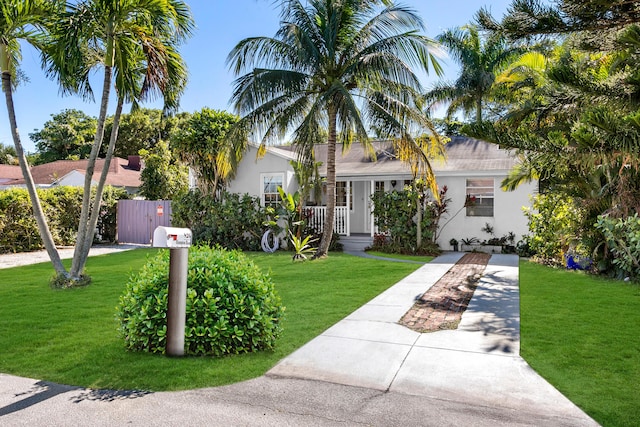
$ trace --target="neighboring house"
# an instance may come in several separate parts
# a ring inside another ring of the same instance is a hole
[[[0,188],[9,183],[17,180],[22,179],[22,173],[20,167],[16,165],[12,165],[0,164]]]
[[[494,228],[494,236],[500,237],[512,231],[516,236],[516,241],[528,232],[527,220],[522,211],[522,207],[531,205],[530,196],[538,191],[537,182],[522,185],[514,192],[504,192],[499,185],[518,161],[512,152],[500,149],[497,145],[474,139],[454,136],[446,145],[447,161],[433,161],[432,164],[439,187],[448,186],[447,198],[451,199],[448,210],[440,222],[440,235],[438,241],[442,249],[450,249],[449,240],[453,238],[459,240],[474,237],[484,240],[491,237],[480,230],[488,223]],[[339,145],[336,157],[336,214],[335,231],[342,235],[361,233],[373,235],[376,231],[372,215],[371,196],[375,191],[401,190],[413,180],[410,168],[395,157],[391,145],[387,142],[379,141],[373,143],[378,161],[371,160],[360,144],[353,144],[347,152],[343,154]],[[264,157],[256,161],[257,147],[251,146],[238,167],[235,179],[228,184],[229,192],[247,193],[260,198],[263,204],[279,204],[278,186],[282,186],[286,192],[295,192],[298,187],[290,161],[297,158],[293,148],[289,146],[268,147]],[[311,207],[314,211],[315,225],[321,226],[324,216],[324,207]],[[316,160],[323,161],[326,157],[326,145],[318,145],[316,149]],[[475,198],[473,206],[464,207],[467,196]],[[321,168],[320,174],[325,177],[326,171]]]
[[[88,160],[61,160],[31,167],[31,171],[34,181],[38,187],[43,188],[58,186],[84,186],[84,182]],[[140,176],[142,167],[139,156],[129,156],[128,160],[117,157],[112,158],[105,184],[116,187],[123,188],[130,194],[136,193],[141,184]],[[8,170],[4,172],[4,168],[0,168],[0,189],[15,187],[24,187],[25,183],[18,166],[13,166],[19,172],[11,178],[3,176],[9,174]],[[97,185],[104,163],[104,159],[97,159],[91,185]]]

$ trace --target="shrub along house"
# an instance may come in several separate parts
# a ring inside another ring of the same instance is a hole
[[[514,232],[516,242],[528,231],[527,220],[522,211],[523,206],[530,206],[529,196],[537,191],[537,182],[520,185],[516,191],[506,192],[501,189],[500,183],[517,163],[517,159],[512,152],[501,149],[496,145],[465,137],[454,137],[446,146],[447,159],[443,161],[433,161],[432,164],[439,187],[448,186],[447,197],[451,199],[447,212],[440,221],[440,233],[438,241],[441,248],[450,249],[449,241],[454,238],[459,241],[475,237],[483,241],[493,237],[482,231],[486,224],[492,226],[495,238]],[[336,158],[336,209],[335,232],[341,235],[365,234],[373,236],[376,230],[372,214],[371,195],[378,191],[400,191],[412,182],[412,175],[408,166],[396,158],[389,143],[378,141],[373,143],[377,158],[372,160],[360,144],[353,144],[347,152],[342,154],[339,146]],[[292,146],[269,146],[264,157],[256,160],[257,147],[251,146],[238,167],[235,179],[229,183],[228,190],[237,193],[247,193],[260,198],[262,205],[279,204],[280,198],[277,188],[281,186],[287,193],[296,191],[298,187],[291,161],[298,159]],[[323,223],[325,206],[311,206],[314,226],[321,227]],[[316,149],[316,159],[320,161],[326,157],[326,145],[318,145]],[[320,167],[320,173],[323,177],[327,173]],[[474,200],[473,204],[465,203],[469,198]]]

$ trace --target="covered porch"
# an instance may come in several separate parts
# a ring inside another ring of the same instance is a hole
[[[336,184],[336,202],[334,224],[334,232],[342,236],[361,235],[368,235],[371,239],[377,231],[374,219],[371,195],[377,192],[393,191],[394,190],[401,191],[409,180],[399,176],[383,177],[370,177],[354,178],[338,177]],[[306,206],[309,213],[309,225],[319,231],[323,230],[326,213],[326,206]]]

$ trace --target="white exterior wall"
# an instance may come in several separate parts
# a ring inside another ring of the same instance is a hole
[[[447,213],[440,221],[440,235],[438,241],[441,249],[451,250],[450,239],[455,238],[461,244],[462,239],[475,237],[482,241],[492,237],[481,230],[487,222],[494,227],[494,236],[499,238],[511,232],[515,233],[516,237],[515,242],[519,241],[523,235],[528,233],[527,219],[522,211],[522,207],[531,205],[530,196],[537,192],[537,183],[522,184],[514,192],[505,192],[499,186],[505,175],[489,175],[481,173],[465,173],[465,175],[453,176],[439,176],[437,179],[439,187],[448,186],[447,197],[451,199]],[[463,206],[466,198],[466,179],[471,178],[494,178],[494,217],[466,217],[466,210]]]
[[[256,160],[257,148],[253,146],[250,146],[239,165],[235,178],[228,185],[228,191],[241,194],[247,193],[258,198],[261,197],[261,175],[273,173],[283,173],[283,188],[286,193],[297,192],[298,186],[293,171],[288,159],[278,156],[267,151],[264,157]]]

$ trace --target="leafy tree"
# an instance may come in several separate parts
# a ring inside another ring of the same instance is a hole
[[[18,163],[17,154],[15,148],[11,146],[2,144],[0,142],[0,164],[17,165]]]
[[[91,151],[92,142],[97,128],[97,120],[93,117],[91,117],[79,110],[71,109],[66,109],[57,114],[52,114],[50,120],[45,123],[43,129],[34,132],[28,135],[35,144],[39,152],[38,163],[46,163],[58,160],[68,160],[86,159]]]
[[[145,163],[145,166],[141,173],[141,178],[142,184],[139,189],[142,196],[149,200],[170,200],[188,190],[188,171],[186,167],[177,163],[172,154],[166,141],[161,140],[149,151],[141,149],[140,153]]]
[[[369,146],[367,124],[374,126],[380,133],[394,138],[403,160],[411,161],[417,173],[425,175],[433,182],[433,176],[424,148],[440,141],[431,123],[415,106],[415,99],[423,90],[411,66],[416,65],[428,72],[430,62],[438,73],[442,70],[432,55],[437,43],[418,32],[423,29],[422,21],[411,8],[394,5],[391,1],[333,0],[303,2],[299,0],[286,0],[282,3],[281,26],[275,37],[253,37],[240,41],[229,54],[227,61],[237,76],[232,101],[236,109],[243,117],[241,122],[260,135],[263,144],[281,140],[291,132],[298,149],[304,153],[306,145],[314,144],[321,129],[327,128],[327,212],[322,239],[315,257],[326,256],[333,232],[335,201],[335,159],[338,136],[346,150],[354,140]],[[412,135],[426,132],[429,136],[421,140],[414,139]]]
[[[158,94],[163,96],[166,108],[176,109],[178,98],[186,83],[186,68],[177,50],[178,45],[191,33],[194,23],[188,7],[182,0],[86,0],[75,4],[70,4],[67,13],[62,14],[56,27],[55,42],[50,45],[50,57],[46,64],[50,75],[56,77],[64,90],[92,96],[88,75],[95,66],[102,66],[104,75],[97,130],[86,170],[83,203],[79,222],[78,237],[70,272],[64,274],[70,280],[77,280],[82,275],[92,240],[92,234],[98,219],[98,209],[110,163],[115,147],[122,108],[125,102],[139,102]],[[96,160],[102,146],[109,96],[113,84],[116,88],[117,100],[112,129],[103,168],[93,201],[90,192]]]
[[[474,113],[476,123],[480,123],[483,119],[483,106],[491,101],[491,97],[493,86],[496,76],[506,64],[524,51],[522,47],[508,43],[505,37],[498,35],[489,35],[483,37],[476,26],[469,25],[449,30],[438,36],[437,40],[446,47],[450,55],[461,67],[460,75],[455,82],[437,82],[425,97],[430,109],[442,103],[448,103],[447,114],[447,122],[455,112],[461,111],[468,116]]]
[[[224,185],[225,180],[232,177],[247,147],[247,139],[243,132],[239,132],[240,137],[233,139],[226,137],[233,125],[238,122],[239,118],[231,113],[211,109],[206,107],[192,115],[178,126],[171,136],[171,146],[181,160],[193,168],[197,177],[198,186],[203,193],[212,195]]]
[[[170,131],[176,121],[168,117],[163,117],[163,111],[158,109],[137,108],[133,110],[128,114],[123,114],[120,120],[118,130],[118,139],[114,154],[118,157],[126,158],[130,155],[137,155],[140,150],[152,150],[160,140],[168,140]],[[105,126],[105,136],[110,137],[113,126],[113,117],[109,117]]]

